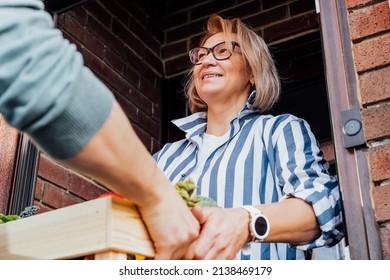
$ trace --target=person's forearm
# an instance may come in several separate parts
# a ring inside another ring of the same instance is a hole
[[[166,178],[135,133],[122,110],[115,101],[112,111],[104,125],[91,141],[78,153],[71,158],[60,162],[92,178],[106,186],[112,190],[134,201],[141,206],[155,202],[159,200],[167,188],[162,188],[161,186],[171,187],[170,181]],[[158,188],[156,184],[160,185]]]
[[[308,243],[316,239],[320,234],[319,226],[315,215],[311,205],[301,199],[295,198],[290,198],[280,202],[271,204],[265,204],[257,207],[264,213],[267,215],[270,221],[270,232],[265,242],[276,242],[289,243],[295,245]]]

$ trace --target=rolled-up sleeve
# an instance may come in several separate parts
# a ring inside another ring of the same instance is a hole
[[[309,125],[303,119],[296,119],[287,123],[279,132],[276,142],[276,165],[279,184],[282,186],[284,197],[296,197],[304,200],[313,207],[319,225],[321,230],[321,235],[311,243],[297,246],[298,249],[305,250],[325,246],[329,247],[338,243],[344,236],[341,199],[339,187],[336,178],[330,175],[328,171],[328,164],[325,160],[315,137],[311,131]]]

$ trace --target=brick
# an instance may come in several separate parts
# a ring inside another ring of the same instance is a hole
[[[162,56],[161,54],[162,59],[166,59],[172,57],[173,57],[179,54],[187,53],[187,41],[183,40],[172,44],[167,44],[163,46],[162,51]]]
[[[138,112],[139,120],[138,125],[148,132],[149,135],[155,138],[158,138],[160,133],[160,128],[159,123],[158,123],[153,119],[152,119],[150,115],[146,115],[144,112],[140,111]]]
[[[262,12],[253,16],[246,18],[246,22],[254,29],[258,27],[262,27],[263,26],[272,24],[274,22],[287,18],[287,6],[281,6],[281,7],[274,9]]]
[[[390,11],[389,6],[387,2],[383,2],[375,5],[366,7],[362,9],[356,10],[351,11],[348,16],[349,24],[350,28],[351,38],[354,40],[358,39],[381,32],[385,31],[390,29]]]
[[[82,43],[84,47],[85,48],[89,50],[98,57],[101,58],[103,58],[107,49],[103,43],[95,36],[89,32],[87,31],[86,30]]]
[[[123,42],[118,38],[109,30],[99,22],[95,19],[92,17],[88,17],[88,19],[86,27],[91,33],[96,35],[104,44],[120,55],[123,50]]]
[[[121,79],[119,82],[118,90],[119,92],[122,96],[130,101],[138,108],[145,112],[147,114],[152,114],[152,110],[153,104],[151,100],[146,97],[141,93],[138,90],[125,80]]]
[[[43,196],[44,187],[44,183],[42,179],[38,177],[36,183],[35,188],[35,192],[34,196],[37,200],[41,200]]]
[[[372,103],[373,103],[390,98],[390,66],[385,68],[381,69],[375,71],[367,72],[359,76],[359,86],[360,90],[361,102],[363,106]]]
[[[162,117],[161,109],[161,105],[157,103],[158,104],[153,104],[152,111],[152,115],[153,119],[154,119],[159,122],[160,122],[160,121]]]
[[[104,45],[96,36],[92,34],[82,26],[75,19],[71,17],[67,17],[65,23],[63,27],[65,31],[73,37],[82,45],[99,57],[103,57],[105,49]],[[80,46],[78,49],[81,50]]]
[[[355,8],[359,6],[361,6],[373,1],[374,0],[346,0],[347,8]]]
[[[276,6],[283,5],[287,4],[286,3],[286,0],[262,0],[262,6],[264,10],[272,8]]]
[[[141,24],[146,25],[148,19],[149,13],[147,14],[143,8],[142,9],[143,4],[147,5],[151,5],[148,1],[144,1],[147,3],[142,3],[142,1],[118,1],[120,4],[124,9],[130,15],[129,19],[134,18],[136,18]]]
[[[119,73],[116,72],[111,68],[101,59],[86,49],[83,49],[82,53],[84,58],[85,64],[102,80],[107,84],[111,85],[112,87],[117,88],[118,84],[118,80],[120,79]]]
[[[38,201],[34,201],[34,205],[38,206],[40,208],[38,212],[37,211],[36,215],[42,214],[46,212],[52,211],[54,209],[52,208],[51,208],[46,205],[45,205]]]
[[[382,250],[383,260],[390,260],[390,226],[389,224],[385,224],[379,228],[381,243]]]
[[[289,4],[290,15],[293,16],[311,11],[315,11],[315,1],[299,0]]]
[[[202,20],[192,21],[188,24],[180,26],[176,28],[171,29],[166,32],[166,41],[171,43],[177,41],[182,40],[191,36],[192,36],[197,33],[202,33],[204,29],[206,26],[206,20],[204,19],[200,19]]]
[[[122,72],[122,76],[120,81],[118,81],[118,90],[120,90],[121,86],[121,80],[123,80],[128,83],[132,86],[136,88],[139,86],[140,74],[133,66],[128,63],[126,63]]]
[[[242,15],[252,15],[254,10],[255,11],[260,11],[261,9],[261,4],[257,1],[251,1],[245,3],[241,5],[232,5],[230,9],[228,9],[224,10],[219,13],[220,14],[225,17],[232,18],[238,17],[239,18],[245,22],[246,18]]]
[[[116,99],[128,118],[132,122],[137,123],[139,122],[138,115],[138,110],[136,106],[135,106],[128,100],[122,96],[121,95],[117,95],[119,96],[116,96]]]
[[[192,8],[190,8],[190,16],[191,20],[195,20],[204,17],[208,16],[215,13],[220,13],[221,10],[224,10],[229,8],[236,4],[236,1],[232,0],[218,0],[216,1],[210,1]]]
[[[157,40],[158,44],[158,48],[161,48],[161,44],[164,43],[165,35],[165,33],[161,23],[157,23],[153,21],[149,21],[147,27],[148,32]]]
[[[147,20],[147,22],[146,26],[150,27],[151,22],[152,23],[158,25],[161,29],[162,32],[163,28],[163,24],[165,16],[165,9],[166,1],[155,1],[151,2],[154,4],[150,5],[152,3],[148,1],[139,0],[137,3],[141,4],[141,8],[145,11],[144,14]]]
[[[128,65],[128,67],[133,68],[134,71],[138,72],[139,77],[151,77],[155,76],[155,72],[152,70],[150,66],[148,66],[142,58],[140,58],[139,54],[137,51],[127,47],[126,48],[124,52],[124,59]]]
[[[90,179],[77,174],[72,174],[70,178],[70,183],[68,187],[68,191],[80,197],[85,200],[91,200],[96,198],[107,191],[107,189]]]
[[[366,141],[370,141],[379,139],[390,136],[390,104],[382,104],[375,107],[372,107],[362,110],[362,118],[364,133]]]
[[[140,80],[139,91],[154,102],[159,103],[161,102],[161,88],[157,88],[156,84],[156,80],[158,80],[161,78],[154,76],[156,75],[151,75],[148,77],[141,77]]]
[[[64,16],[65,17],[72,16],[72,17],[77,19],[77,20],[81,25],[85,25],[87,20],[87,13],[85,9],[84,5],[82,5],[77,7],[76,7],[63,14]]]
[[[180,56],[166,61],[165,64],[165,72],[167,76],[169,76],[185,71],[191,67],[191,62],[190,64],[189,58],[187,54],[185,54]]]
[[[375,215],[377,222],[382,222],[389,221],[390,219],[390,186],[388,185],[386,186],[380,186],[374,187],[372,192],[374,205],[375,205]]]
[[[42,202],[44,204],[52,207],[55,209],[57,209],[76,204],[85,201],[81,199],[53,185],[49,183],[46,183],[43,195]]]
[[[58,164],[42,155],[41,155],[39,159],[38,172],[38,176],[39,176],[52,183],[64,188],[69,185],[69,179],[70,171]]]
[[[388,146],[383,146],[369,149],[368,153],[368,157],[369,167],[371,175],[371,178],[373,182],[378,184],[383,181],[390,179],[390,145],[386,145]]]
[[[111,22],[112,18],[111,15],[104,6],[103,6],[97,1],[87,1],[84,5],[85,9],[98,21],[103,25],[110,29],[111,26]]]
[[[40,201],[44,199],[47,204],[47,200],[52,200],[51,189],[54,184],[60,186],[63,190],[62,191],[66,193],[70,191],[85,200],[89,200],[97,197],[104,192],[104,188],[91,180],[84,177],[53,162],[46,158],[41,157],[38,172],[39,177],[37,178],[35,194],[35,199]],[[62,195],[58,197],[62,200],[64,196],[69,201],[79,201],[67,197],[67,195]],[[55,203],[49,202],[53,207],[58,208],[59,205]],[[49,199],[48,196],[47,189],[49,189]],[[62,205],[62,202],[58,202]]]
[[[106,48],[104,52],[104,61],[117,72],[119,73],[123,73],[125,62],[122,57],[108,48]]]
[[[272,42],[282,38],[284,38],[295,35],[311,30],[318,30],[319,27],[318,24],[315,12],[304,14],[304,15],[281,22],[272,25],[264,28],[264,40],[267,42]]]
[[[163,24],[164,30],[181,25],[182,25],[188,21],[189,17],[189,11],[184,11],[171,15],[166,16]]]
[[[152,140],[150,136],[144,129],[139,126],[135,124],[133,126],[135,132],[140,139],[141,141],[149,152],[151,152],[152,148],[151,141],[152,143]]]
[[[126,25],[128,24],[129,18],[129,14],[122,7],[118,5],[117,1],[113,1],[105,2],[107,1],[103,1],[100,3],[105,10],[112,15],[113,19],[113,21],[117,20],[121,22]]]
[[[147,49],[144,57],[144,61],[154,69],[157,75],[161,75],[162,76],[163,71],[162,62],[159,56],[152,52]]]
[[[126,48],[131,49],[139,55],[137,56],[144,56],[146,47],[144,43],[131,32],[130,31],[126,26],[121,23],[117,21],[113,22],[112,32],[117,36],[123,41],[125,46],[124,52],[128,51],[127,50]]]
[[[183,9],[187,9],[189,7],[194,5],[194,1],[192,0],[173,0],[171,1],[167,1],[166,6],[165,4],[166,14],[169,15],[170,15],[179,11]],[[204,2],[210,2],[210,0],[197,0],[196,3],[196,4],[200,4]]]
[[[83,26],[74,18],[70,16],[66,16],[64,20],[63,26],[63,30],[70,34],[79,41],[82,42],[85,34],[85,30]]]
[[[201,39],[203,36],[203,34],[197,34],[193,36],[192,36],[188,39],[189,43],[189,49],[191,49],[195,47],[199,46],[199,43]],[[190,62],[188,59],[188,63]]]
[[[129,29],[132,33],[137,35],[137,36],[144,45],[148,46],[149,49],[153,50],[154,53],[160,53],[161,43],[162,42],[157,41],[155,37],[151,36],[151,33],[143,26],[133,18],[130,18]]]
[[[358,72],[362,72],[381,66],[383,66],[390,63],[390,33],[373,38],[365,40],[359,43],[353,44],[353,51],[355,59],[356,69]]]

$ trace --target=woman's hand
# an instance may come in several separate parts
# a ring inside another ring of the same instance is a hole
[[[244,209],[238,208],[232,208],[228,209],[209,207],[203,207],[195,206],[192,211],[194,215],[198,220],[201,226],[201,232],[199,238],[194,242],[185,256],[185,258],[192,259],[234,259],[239,250],[242,248],[248,239],[249,231],[248,225],[249,221],[249,215]]]
[[[155,259],[181,259],[189,249],[191,245],[199,235],[199,231],[200,227],[198,222],[189,210],[183,199],[177,193],[173,186],[165,192],[158,203],[145,207],[139,207],[143,220],[146,225],[149,232],[150,236],[154,243],[155,251],[156,249]]]

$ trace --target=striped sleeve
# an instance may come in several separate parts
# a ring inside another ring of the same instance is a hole
[[[275,140],[275,165],[277,170],[276,174],[281,185],[283,193],[285,197],[295,197],[300,198],[312,205],[321,230],[321,236],[310,244],[298,246],[299,249],[305,250],[317,247],[326,246],[331,246],[339,242],[343,236],[341,228],[342,226],[342,218],[339,189],[338,184],[335,178],[329,174],[327,164],[320,149],[317,141],[306,121],[296,118],[290,116],[278,127],[276,133],[272,136]]]

